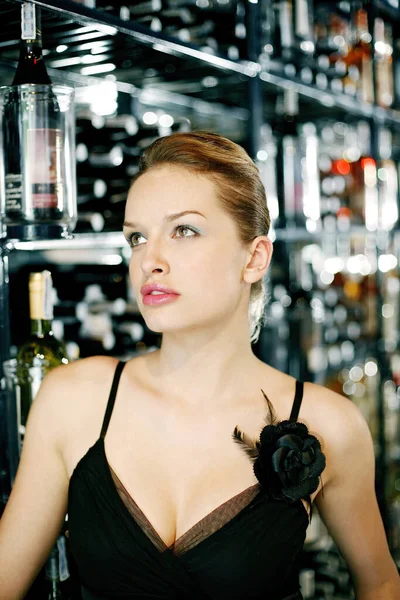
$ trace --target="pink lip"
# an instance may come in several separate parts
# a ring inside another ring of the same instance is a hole
[[[143,296],[143,304],[146,305],[155,305],[164,304],[172,301],[178,298],[180,296],[177,294],[166,293],[164,294],[157,294],[153,295],[149,294]]]
[[[143,296],[149,294],[153,291],[157,291],[162,292],[166,294],[178,294],[176,291],[160,283],[153,283],[151,284],[147,284],[142,286],[140,291]]]

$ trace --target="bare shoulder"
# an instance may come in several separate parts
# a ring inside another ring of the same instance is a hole
[[[365,431],[368,427],[365,419],[358,407],[349,399],[342,395],[332,390],[321,385],[310,382],[305,382],[304,387],[304,394],[299,420],[303,416],[310,420],[310,425],[319,429],[327,439],[335,439],[339,444],[358,433]]]
[[[61,365],[50,371],[46,376],[42,385],[50,385],[63,384],[59,391],[62,393],[71,391],[79,385],[86,384],[98,385],[109,379],[115,368],[118,361],[115,358],[107,356],[93,356],[77,360],[65,365]]]
[[[354,470],[361,469],[366,469],[370,471],[374,469],[374,453],[372,437],[367,422],[358,407],[348,398],[322,385],[305,381],[302,401],[298,417],[298,421],[306,425],[310,433],[320,441],[322,450],[326,457],[326,467],[323,479],[324,485],[338,483],[351,462]],[[277,410],[277,420],[288,419],[294,400],[296,379],[289,375],[269,367],[267,371],[273,392],[272,400]]]
[[[343,472],[345,466],[351,461],[364,461],[369,456],[369,467],[373,469],[373,458],[374,454],[372,438],[367,422],[358,407],[348,398],[321,385],[307,382],[304,386],[304,393],[299,420],[305,422],[310,432],[320,440],[327,459],[327,469],[330,482],[338,478]]]
[[[305,414],[312,428],[315,428],[323,439],[323,448],[326,455],[326,474],[322,476],[324,485],[315,498],[318,513],[348,566],[351,573],[356,597],[398,599],[400,590],[399,579],[396,567],[390,553],[375,491],[375,457],[373,441],[367,422],[358,407],[349,399],[320,385],[306,383],[305,388]]]
[[[297,421],[305,423],[311,433],[319,439],[323,448],[331,455],[340,456],[347,452],[354,444],[361,443],[368,447],[372,444],[368,424],[358,407],[348,398],[322,385],[305,381],[302,400]],[[263,363],[259,381],[265,382],[264,390],[268,390],[268,395],[273,404],[278,421],[289,418],[294,401],[296,386],[296,378]]]
[[[61,448],[65,437],[69,432],[79,429],[79,423],[85,421],[85,416],[96,410],[96,403],[102,411],[108,396],[116,366],[118,361],[112,357],[102,356],[94,356],[75,361],[66,365],[61,365],[51,370],[45,377],[42,383],[35,404],[38,399],[52,422],[52,427],[58,423],[58,427],[54,431],[59,449]]]

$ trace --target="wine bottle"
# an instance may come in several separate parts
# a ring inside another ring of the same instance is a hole
[[[377,170],[378,176],[377,180],[379,200],[378,207],[379,228],[384,230],[389,231],[396,226],[399,216],[397,201],[399,189],[398,173],[398,169],[393,158],[393,133],[387,128],[379,128],[378,135],[379,157],[377,164]]]
[[[312,21],[311,6],[309,0],[282,0],[279,2],[274,1],[274,6],[276,25],[277,29],[274,49],[276,53],[280,54],[282,59],[298,61],[302,62],[304,58],[313,54],[314,48],[313,32],[311,27]]]
[[[363,8],[362,3],[358,0],[354,0],[353,7],[354,11],[353,18],[352,43],[348,53],[344,60],[347,66],[348,71],[351,75],[351,68],[356,67],[358,72],[357,83],[357,94],[360,100],[370,103],[374,102],[373,78],[372,67],[372,55],[371,36],[369,32],[368,21],[368,12]]]
[[[378,105],[384,108],[388,108],[392,105],[394,98],[393,63],[393,38],[392,25],[380,18],[376,18],[374,24],[374,46],[375,54],[374,59],[376,67],[376,101]]]
[[[299,112],[298,93],[292,90],[285,90],[283,97],[277,97],[277,112],[278,116],[275,122],[274,130],[277,140],[277,171],[278,183],[279,217],[277,221],[277,227],[292,226],[304,226],[303,197],[303,182],[301,168],[302,149],[300,145],[297,128],[297,120]]]
[[[65,220],[65,180],[63,155],[62,116],[57,98],[52,89],[42,54],[42,44],[40,10],[33,3],[25,2],[21,8],[21,46],[17,70],[13,80],[9,97],[4,107],[5,127],[4,136],[6,171],[5,181],[6,187],[5,201],[6,223],[20,225],[26,223],[52,223]],[[30,87],[31,83],[38,87],[33,91]]]
[[[268,208],[270,213],[271,220],[274,225],[279,216],[279,208],[277,190],[277,182],[276,165],[277,147],[276,140],[273,135],[271,126],[265,122],[261,127],[260,132],[260,147],[257,154],[256,164],[259,170],[261,180],[265,188]]]
[[[52,299],[52,283],[51,272],[46,271],[31,273],[29,280],[29,289],[31,333],[28,339],[20,348],[17,355],[17,375],[19,391],[18,406],[18,425],[20,437],[20,449],[22,446],[24,433],[29,410],[39,388],[44,375],[51,369],[61,364],[65,364],[69,362],[64,344],[54,336],[52,329],[53,310]]]
[[[63,566],[65,571],[66,562],[67,558],[65,546],[65,538],[61,535],[60,535],[49,556],[44,567],[44,578],[45,596],[46,600],[63,600],[67,597],[64,591],[65,587],[60,576],[60,567]],[[69,578],[69,571],[67,566],[66,574]]]

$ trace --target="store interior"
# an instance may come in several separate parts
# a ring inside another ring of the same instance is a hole
[[[271,218],[270,236],[275,251],[267,279],[268,299],[259,338],[253,345],[254,354],[266,363],[298,379],[325,386],[353,401],[364,415],[372,434],[376,459],[376,493],[391,552],[400,572],[400,302],[399,169],[400,155],[400,9],[398,0],[280,0],[144,0],[139,2],[41,0],[34,3],[41,11],[44,62],[52,84],[74,89],[74,166],[76,170],[76,214],[59,234],[43,231],[32,237],[27,229],[7,227],[7,210],[3,199],[0,217],[0,362],[13,360],[29,335],[29,273],[47,270],[52,273],[53,333],[63,341],[70,361],[95,355],[110,355],[124,360],[159,347],[162,336],[147,328],[130,285],[128,267],[131,251],[122,233],[126,197],[142,151],[157,137],[200,129],[222,134],[245,148],[260,170]],[[356,597],[346,563],[314,507],[301,562],[300,581],[304,600],[349,600]],[[21,1],[0,1],[0,80],[3,86],[11,86],[18,63],[21,22]],[[1,366],[0,415],[0,515],[8,499],[18,458],[11,453],[15,438],[8,407],[12,393]],[[56,580],[66,599],[80,598],[73,561],[69,555],[66,536],[56,555]],[[49,562],[42,570],[26,598],[44,598],[51,573]],[[0,90],[3,109],[5,91]]]

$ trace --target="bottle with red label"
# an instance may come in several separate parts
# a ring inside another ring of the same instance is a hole
[[[27,238],[41,237],[46,228],[51,233],[72,229],[76,220],[76,186],[74,150],[75,146],[73,99],[73,89],[63,86],[52,86],[42,56],[41,22],[39,9],[33,3],[25,2],[21,8],[21,47],[18,65],[12,85],[3,89],[1,100],[3,104],[2,130],[4,153],[4,197],[1,208],[1,215],[8,229],[8,237]]]

